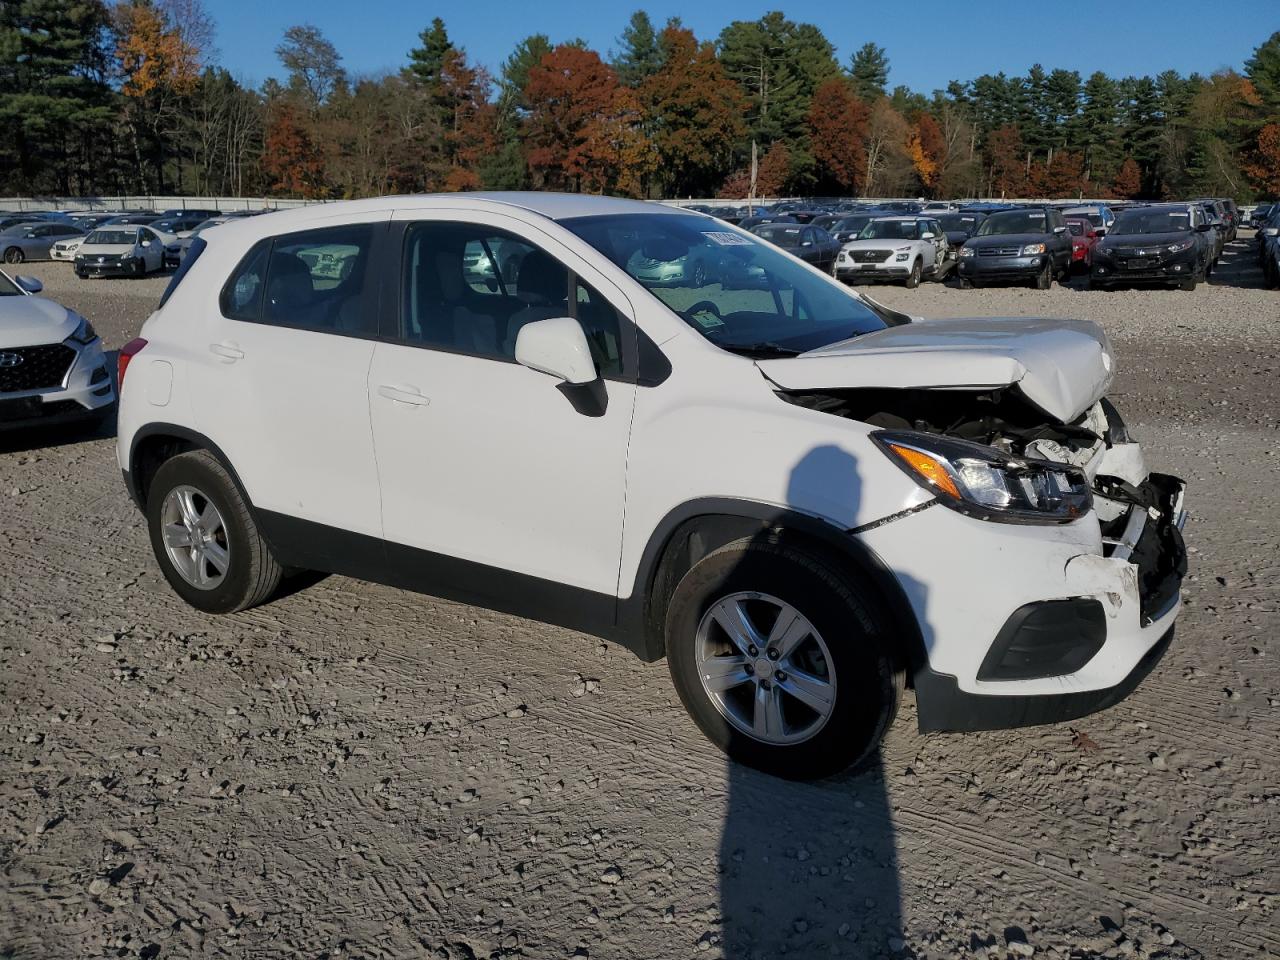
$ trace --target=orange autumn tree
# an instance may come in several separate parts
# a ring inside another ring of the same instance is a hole
[[[943,134],[937,122],[930,114],[922,112],[917,118],[912,128],[907,147],[914,171],[919,178],[926,195],[933,196],[938,186],[945,146]]]
[[[1134,157],[1126,157],[1116,175],[1111,187],[1111,192],[1117,199],[1137,199],[1142,190],[1142,179],[1141,170]]]
[[[732,158],[734,148],[745,132],[744,115],[748,104],[740,87],[727,76],[710,42],[698,43],[692,31],[670,23],[657,38],[663,56],[657,70],[642,81],[637,91],[643,114],[643,125],[657,152],[661,183],[668,196],[705,193],[711,189]]]
[[[212,26],[198,0],[133,0],[113,7],[116,65],[126,108],[125,117],[132,143],[139,188],[165,189],[163,145],[169,131],[181,120],[181,103],[195,92],[202,67],[202,47],[212,39]],[[181,163],[177,164],[177,172],[181,189]],[[151,184],[146,183],[148,170],[152,173]]]
[[[832,77],[820,84],[814,92],[808,120],[812,154],[840,192],[857,195],[866,184],[867,154],[862,146],[867,134],[869,110],[866,104],[856,96],[848,81],[839,77]]]
[[[603,189],[618,172],[609,170],[610,161],[616,161],[619,129],[614,129],[626,118],[626,105],[619,100],[620,85],[613,70],[594,52],[570,45],[561,45],[543,56],[529,71],[523,94],[529,110],[525,122],[526,159],[537,188],[577,190],[583,187]]]
[[[311,199],[323,197],[327,192],[324,185],[325,165],[323,153],[314,141],[306,125],[299,120],[292,107],[282,106],[267,127],[262,163],[264,172],[272,181],[273,189],[295,196]]]
[[[1027,184],[1022,138],[1017,126],[1007,125],[995,130],[990,136],[986,146],[990,172],[990,193],[994,196],[1016,196],[1025,191]]]
[[[475,190],[481,186],[479,170],[482,161],[497,149],[496,122],[496,109],[487,97],[491,84],[488,73],[481,67],[471,67],[460,50],[451,47],[444,55],[440,75],[440,84],[444,126],[443,135],[447,167],[442,186],[445,191]]]
[[[1268,196],[1280,196],[1280,123],[1265,124],[1259,132],[1255,146],[1249,155],[1244,166],[1245,172],[1254,183],[1261,194]]]

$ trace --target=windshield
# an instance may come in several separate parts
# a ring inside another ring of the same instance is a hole
[[[938,220],[943,229],[949,231],[973,231],[982,218],[976,215],[968,214],[945,214],[939,216]]]
[[[906,239],[911,240],[918,239],[920,228],[918,221],[910,220],[873,220],[866,225],[858,236],[858,240],[879,239]]]
[[[1127,211],[1120,214],[1110,231],[1112,235],[1139,235],[1184,232],[1191,231],[1190,213],[1184,209],[1144,209]]]
[[[984,221],[977,231],[976,236],[1008,235],[1019,234],[1041,234],[1047,232],[1045,211],[1040,210],[1010,211],[994,214]]]
[[[886,322],[856,296],[767,243],[735,231],[717,229],[718,225],[704,218],[684,215],[640,213],[570,219],[560,223],[625,271],[700,334],[725,349],[760,355],[786,355],[806,351],[887,327]]]
[[[85,244],[120,245],[131,245],[135,243],[137,235],[137,230],[101,229],[93,232],[85,240]]]
[[[859,215],[844,218],[833,224],[832,229],[842,233],[859,233],[872,218],[866,215]]]

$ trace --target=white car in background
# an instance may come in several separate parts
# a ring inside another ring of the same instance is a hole
[[[76,275],[82,278],[112,276],[142,276],[150,272],[163,270],[165,266],[165,249],[168,244],[176,242],[176,237],[156,230],[148,226],[122,224],[113,226],[100,226],[86,237],[74,257]]]
[[[855,240],[846,243],[838,254],[835,267],[835,276],[845,282],[855,283],[878,282],[904,282],[908,288],[916,288],[923,278],[941,277],[945,272],[951,253],[946,233],[934,217],[915,215],[879,217],[869,222]]]
[[[49,254],[51,260],[69,262],[73,262],[76,254],[85,239],[85,235],[80,235],[56,242],[51,246]]]
[[[0,271],[0,430],[84,420],[101,421],[110,414],[117,395],[100,339],[88,320],[71,310],[37,294],[43,289],[40,280],[24,276],[12,277]]]

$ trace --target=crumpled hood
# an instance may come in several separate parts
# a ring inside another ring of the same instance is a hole
[[[1108,338],[1100,326],[1088,320],[1001,318],[967,318],[912,322],[859,336],[793,357],[755,361],[766,377],[784,390],[878,388],[992,389],[1016,384],[1027,399],[1059,422],[1072,422],[1104,395],[1113,380],[1113,359]]]
[[[80,317],[53,301],[37,296],[0,296],[0,349],[60,342],[76,331]]]

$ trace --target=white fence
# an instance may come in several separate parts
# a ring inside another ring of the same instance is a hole
[[[69,197],[43,196],[39,197],[0,197],[0,211],[21,213],[27,211],[98,211],[107,212],[129,210],[216,209],[226,213],[245,210],[286,209],[324,201],[314,201],[261,197],[171,196]]]

